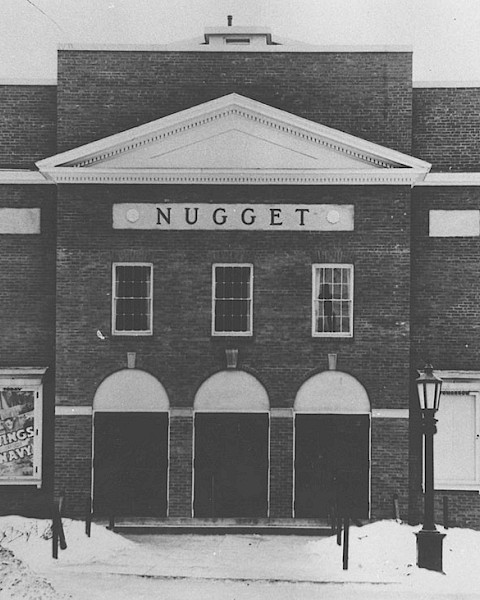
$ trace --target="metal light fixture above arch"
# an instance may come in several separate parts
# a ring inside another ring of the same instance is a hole
[[[361,383],[351,375],[340,371],[324,371],[313,376],[303,383],[297,393],[294,403],[294,412],[299,413],[330,414],[370,414],[371,410],[370,403],[367,392]]]
[[[243,371],[237,370],[223,370],[209,377],[199,388],[194,398],[194,410],[198,412],[230,412],[243,413],[268,412],[270,407],[267,391],[261,383],[253,376]]]
[[[116,372],[107,377],[98,387],[94,397],[93,410],[97,412],[165,412],[169,410],[169,400],[165,388],[153,375],[141,370],[128,368]]]

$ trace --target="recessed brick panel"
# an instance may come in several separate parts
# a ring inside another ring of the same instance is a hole
[[[411,53],[269,53],[121,52],[60,50],[58,56],[58,149],[63,151],[145,123],[230,93],[237,93],[311,120],[404,152],[411,151]]]
[[[423,368],[426,358],[430,360],[436,369],[478,370],[478,357],[480,350],[480,340],[478,319],[480,303],[480,283],[478,266],[480,262],[480,237],[476,236],[448,238],[429,237],[428,220],[430,210],[451,210],[480,209],[480,188],[468,188],[435,187],[414,189],[412,216],[412,360],[415,368]]]
[[[469,172],[478,171],[480,162],[480,145],[478,139],[478,133],[480,129],[480,88],[435,88],[417,88],[413,90],[413,132],[412,155],[434,164],[432,171],[447,172],[458,171]]]
[[[293,495],[294,475],[293,471],[294,449],[294,420],[292,416],[271,416],[270,421],[270,518],[292,518],[293,514]]]
[[[303,381],[314,373],[327,367],[327,353],[338,352],[338,368],[352,374],[364,385],[374,408],[404,408],[408,407],[409,347],[410,272],[409,229],[409,190],[387,188],[241,187],[200,186],[146,187],[85,185],[60,188],[57,266],[57,395],[65,404],[91,405],[97,385],[109,374],[125,366],[127,352],[136,352],[137,367],[150,372],[163,383],[173,406],[192,406],[197,387],[211,374],[225,367],[224,349],[234,343],[239,349],[239,365],[257,376],[266,387],[272,406],[288,407]],[[293,232],[201,232],[116,231],[112,229],[112,203],[122,201],[160,201],[166,197],[173,201],[269,202],[286,203],[295,199],[305,203],[326,202],[355,204],[355,232],[323,232],[312,234]],[[354,339],[324,339],[311,337],[311,264],[320,262],[354,263],[355,271]],[[211,267],[214,262],[251,262],[254,266],[254,335],[250,338],[211,338]],[[153,336],[127,337],[109,335],[111,324],[111,262],[128,260],[153,263],[154,299]],[[95,335],[98,328],[109,337],[102,341]]]
[[[55,416],[55,494],[59,495],[65,492],[65,513],[69,516],[84,517],[86,502],[91,493],[92,459],[92,416],[83,415],[77,416]]]
[[[55,85],[0,85],[0,169],[32,169],[36,161],[56,153],[56,109],[57,89]]]
[[[177,416],[173,414],[170,417],[170,425],[169,484],[168,507],[168,517],[192,517],[192,475],[193,453],[193,413],[189,416]]]
[[[371,513],[372,519],[390,519],[395,518],[394,502],[395,494],[398,498],[400,518],[407,520],[409,504],[408,489],[409,431],[408,419],[397,419],[373,418],[371,422]]]

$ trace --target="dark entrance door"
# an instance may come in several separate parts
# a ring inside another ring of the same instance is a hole
[[[168,413],[120,413],[95,413],[94,431],[94,511],[96,515],[111,516],[165,516],[167,500]]]
[[[310,415],[296,415],[295,446],[295,515],[299,518],[327,518],[330,514],[337,497],[342,508],[347,508],[352,517],[361,518],[368,518],[369,499],[369,415]]]
[[[206,414],[198,413],[195,418],[195,464],[194,513],[196,517],[267,517],[268,470],[268,431],[269,423],[267,414],[231,414],[225,413]]]

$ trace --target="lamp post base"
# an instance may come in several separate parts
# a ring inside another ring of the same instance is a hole
[[[417,538],[417,565],[418,567],[440,572],[443,572],[442,562],[443,554],[443,540],[446,535],[436,530],[421,530],[415,534]]]

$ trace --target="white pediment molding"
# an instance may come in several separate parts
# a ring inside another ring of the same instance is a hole
[[[37,166],[41,173],[57,183],[116,183],[295,184],[412,185],[424,179],[430,168],[430,164],[407,155],[327,127],[236,94],[231,94],[37,162]]]

